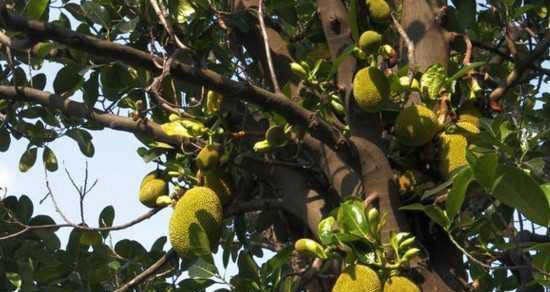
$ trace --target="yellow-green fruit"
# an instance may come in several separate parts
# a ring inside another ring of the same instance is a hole
[[[366,266],[362,265],[354,265],[348,267],[341,273],[336,282],[331,292],[354,292],[358,291],[367,292],[382,292],[382,285],[378,276],[376,272],[370,268]]]
[[[229,184],[222,176],[222,175],[217,172],[213,172],[204,176],[204,186],[209,188],[213,190],[218,196],[222,204],[223,205],[227,204],[232,199],[232,193],[231,188]]]
[[[440,172],[443,177],[447,178],[451,175],[453,171],[467,164],[466,157],[465,159],[466,150],[468,145],[467,140],[463,135],[455,134],[445,134],[441,136],[441,147],[439,157],[440,162],[439,168]]]
[[[401,143],[408,146],[420,146],[429,142],[440,128],[435,114],[431,110],[424,106],[420,105],[414,105],[405,108],[401,111],[396,119],[395,126],[395,132],[396,136]]]
[[[358,44],[360,48],[368,54],[376,54],[378,51],[382,43],[382,37],[379,33],[375,31],[370,30],[362,33],[359,40]]]
[[[159,171],[152,171],[143,178],[140,186],[139,193],[139,199],[141,203],[148,207],[153,208],[157,207],[156,202],[157,198],[161,196],[167,196],[169,191],[167,181],[162,178]]]
[[[362,110],[369,112],[378,112],[384,101],[388,99],[390,95],[390,84],[387,78],[382,71],[374,67],[367,67],[358,71],[355,76],[353,82],[353,91],[356,102]]]
[[[170,243],[180,256],[203,255],[211,254],[217,247],[221,233],[223,214],[221,202],[215,192],[208,188],[204,187],[194,187],[186,192],[182,198],[178,201],[170,219],[168,232]]]
[[[382,0],[367,0],[367,5],[370,18],[375,22],[380,23],[384,23],[389,20],[390,14],[390,7],[386,1]]]
[[[223,95],[217,92],[213,91],[208,91],[207,95],[206,108],[208,113],[215,113],[219,111],[223,100]]]
[[[197,156],[196,160],[197,166],[204,174],[216,170],[218,167],[220,158],[220,154],[216,146],[212,145],[208,145],[202,149]]]
[[[310,257],[326,258],[326,256],[325,252],[323,248],[320,244],[313,240],[305,238],[304,238],[297,240],[295,243],[295,250],[300,253]]]
[[[406,277],[398,276],[393,276],[385,282],[383,291],[386,292],[420,292],[420,290],[418,286],[413,282],[407,278]]]
[[[285,146],[288,140],[286,135],[284,132],[284,128],[281,126],[271,126],[266,132],[265,137],[269,144],[273,147],[281,147]]]

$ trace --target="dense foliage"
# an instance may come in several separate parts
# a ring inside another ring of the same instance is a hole
[[[10,143],[28,143],[18,165],[21,172],[40,166],[51,172],[58,171],[58,155],[49,143],[57,139],[73,139],[85,157],[94,158],[93,132],[109,128],[133,134],[143,144],[136,152],[152,169],[144,175],[137,198],[152,211],[123,226],[112,226],[116,211],[107,205],[95,226],[55,221],[50,216],[34,214],[33,203],[27,196],[5,196],[0,203],[0,291],[202,291],[217,283],[220,291],[330,291],[335,284],[343,290],[371,284],[385,291],[400,291],[402,285],[425,291],[487,291],[498,290],[541,291],[550,285],[550,97],[548,91],[549,13],[545,0],[433,1],[335,0],[232,0],[36,0],[28,1],[0,1],[0,77],[0,151],[9,153]],[[158,238],[149,252],[134,240],[109,241],[109,234],[154,216],[160,209],[176,207],[167,237]],[[237,263],[238,274],[224,277],[213,263],[212,253],[219,251],[226,267],[230,261]],[[55,232],[60,228],[73,228],[67,245],[61,243]],[[54,76],[38,72],[49,62],[63,65]],[[262,257],[265,248],[277,253],[260,267],[252,256]],[[376,275],[353,282],[355,269]],[[55,200],[51,191],[45,199]]]

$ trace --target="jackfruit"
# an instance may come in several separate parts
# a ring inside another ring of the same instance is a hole
[[[441,137],[441,146],[439,154],[439,169],[441,174],[444,178],[448,178],[455,170],[467,164],[466,158],[465,157],[468,144],[467,139],[463,135],[455,134],[442,134]]]
[[[162,178],[160,171],[155,170],[146,175],[142,180],[139,191],[139,199],[142,204],[148,207],[153,208],[157,207],[156,201],[158,197],[164,196],[168,196],[169,191],[168,184],[166,180]]]
[[[401,143],[408,146],[420,146],[429,142],[440,128],[435,114],[428,108],[422,105],[414,105],[404,108],[399,114],[395,122],[395,132],[396,136]]]
[[[362,33],[359,39],[358,44],[359,48],[360,48],[365,52],[368,54],[376,54],[378,51],[382,43],[382,37],[379,33],[375,31],[370,30]]]
[[[207,174],[215,170],[219,167],[220,157],[220,153],[218,149],[215,145],[207,145],[200,151],[196,158],[197,167],[205,174]]]
[[[468,122],[475,126],[475,127],[479,128],[480,124],[480,119],[482,115],[479,109],[470,104],[463,106],[463,109],[459,111],[459,115],[458,120],[460,122]]]
[[[348,267],[341,273],[336,282],[331,292],[353,292],[357,291],[372,292],[382,292],[382,285],[379,278],[377,273],[369,267],[362,265],[354,265]]]
[[[269,144],[273,147],[284,147],[287,143],[287,137],[284,131],[284,127],[280,126],[271,126],[266,132],[265,137]]]
[[[420,290],[418,286],[413,282],[407,278],[406,277],[398,276],[394,276],[390,278],[385,282],[383,292],[420,292]]]
[[[382,0],[367,0],[367,4],[369,15],[372,20],[377,23],[384,23],[388,21],[390,16],[390,7],[386,1]]]
[[[204,176],[204,186],[209,188],[213,190],[218,196],[223,206],[224,205],[231,201],[232,195],[232,191],[230,185],[227,180],[228,179],[223,178],[223,175],[217,171],[214,171]]]
[[[211,189],[204,187],[194,187],[186,192],[180,200],[178,201],[170,219],[168,233],[170,242],[175,251],[181,256],[184,257],[195,255],[210,255],[217,247],[222,231],[223,209],[219,198]]]
[[[217,92],[213,91],[208,91],[207,95],[206,106],[207,113],[212,114],[212,113],[216,113],[220,110],[221,104],[223,100],[223,95]]]
[[[390,95],[390,83],[382,71],[374,67],[367,67],[358,71],[355,76],[353,82],[353,91],[356,102],[362,110],[369,112],[375,112],[379,111],[385,100],[389,99]]]

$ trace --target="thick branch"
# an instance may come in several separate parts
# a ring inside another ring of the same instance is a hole
[[[316,114],[301,107],[287,98],[283,95],[272,93],[262,88],[249,84],[234,81],[208,69],[199,69],[193,66],[174,60],[171,70],[174,77],[187,81],[204,85],[209,88],[223,93],[226,98],[245,100],[257,105],[277,112],[286,118],[290,123],[302,126],[314,136],[324,142],[339,153],[350,160],[353,153],[351,144],[341,133],[320,118]],[[96,38],[37,21],[29,21],[19,16],[11,15],[2,3],[0,14],[7,26],[12,30],[25,32],[34,38],[38,39],[55,41],[75,49],[85,51],[91,54],[107,57],[160,74],[162,70],[154,64],[162,64],[164,60],[148,53],[131,47]]]
[[[7,99],[19,101],[26,101],[38,103],[49,108],[59,110],[68,116],[79,118],[84,118],[95,121],[104,126],[112,129],[134,133],[144,133],[149,135],[156,140],[168,143],[172,145],[177,145],[181,144],[181,140],[174,136],[169,136],[163,132],[159,125],[151,121],[135,121],[131,118],[119,116],[95,109],[89,109],[85,104],[60,97],[60,96],[28,87],[17,88],[13,86],[0,86],[0,99]]]

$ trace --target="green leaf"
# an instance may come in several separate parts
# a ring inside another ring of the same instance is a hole
[[[196,292],[203,291],[207,288],[216,283],[214,280],[208,279],[198,279],[188,278],[183,280],[178,283],[178,288],[182,291]]]
[[[440,64],[434,64],[429,66],[423,74],[421,78],[421,88],[422,92],[427,91],[428,95],[431,99],[435,99],[439,97],[439,92],[443,89],[447,76],[445,68]]]
[[[458,21],[462,29],[472,28],[475,24],[476,20],[475,18],[477,13],[476,12],[476,0],[452,0],[453,4],[457,10],[457,15]]]
[[[487,153],[480,157],[476,157],[471,151],[467,151],[466,157],[475,178],[477,182],[484,186],[488,190],[492,188],[495,179],[497,166],[498,166],[498,157],[495,152]]]
[[[351,0],[350,3],[350,10],[348,14],[349,22],[353,39],[356,41],[360,40],[359,39],[359,33],[357,17],[358,13],[357,14],[358,10],[357,0]]]
[[[93,22],[102,26],[108,29],[111,22],[111,17],[108,10],[103,6],[94,1],[88,1],[84,3],[83,2],[82,6],[84,14]]]
[[[99,77],[97,71],[93,71],[90,75],[89,79],[84,83],[83,88],[83,99],[85,103],[88,107],[93,108],[95,104],[97,101],[99,93],[98,89],[99,87]]]
[[[205,260],[205,259],[201,257],[188,269],[189,275],[190,277],[195,278],[199,278],[206,279],[210,278],[218,273],[216,266],[209,260],[209,261]]]
[[[79,148],[84,155],[88,157],[92,157],[94,155],[95,149],[91,140],[92,140],[92,136],[86,131],[81,129],[76,128],[72,128],[66,132],[66,134],[78,143]]]
[[[451,77],[450,76],[449,81],[452,81],[457,80],[461,78],[467,74],[471,71],[481,66],[487,63],[483,61],[479,62],[476,62],[468,64],[464,66]]]
[[[47,9],[49,2],[49,0],[29,0],[31,1],[27,1],[27,4],[25,8],[24,14],[28,19],[35,20],[39,20]]]
[[[545,193],[533,178],[520,169],[508,166],[499,166],[497,170],[497,174],[494,185],[491,190],[491,194],[500,201],[507,205],[517,209],[533,222],[543,226],[549,226],[550,222],[550,207],[549,202]]]
[[[54,90],[56,94],[61,94],[67,92],[71,93],[78,89],[83,81],[83,77],[80,74],[80,69],[76,66],[72,65],[68,65],[59,70],[57,74],[53,83]]]
[[[340,65],[346,58],[350,56],[355,48],[355,45],[353,44],[348,47],[334,60],[331,68],[328,75],[329,78],[333,76],[337,71]]]
[[[3,127],[1,128],[0,129],[0,152],[4,152],[8,150],[11,142],[11,137],[8,131]]]
[[[543,243],[537,244],[530,249],[537,252],[532,259],[532,265],[536,267],[538,271],[543,271],[549,274],[550,270],[550,243]],[[550,276],[545,275],[541,273],[535,273],[534,275],[537,282],[541,284],[546,286],[550,285]]]
[[[113,100],[117,98],[122,90],[128,87],[131,82],[131,77],[129,73],[128,67],[125,66],[118,63],[114,63],[114,64],[107,66],[102,67],[100,74],[101,87],[103,93],[108,99]]]
[[[367,238],[368,234],[368,225],[365,214],[364,209],[364,205],[358,201],[352,200],[342,203],[339,208],[337,215],[337,219],[339,226],[343,232],[349,233],[363,238]]]
[[[452,221],[456,215],[460,210],[464,201],[466,192],[468,187],[470,183],[473,179],[473,173],[471,167],[466,167],[459,171],[459,172],[453,179],[453,184],[451,190],[448,195],[446,203],[446,210],[448,218]]]
[[[55,154],[49,147],[45,146],[44,148],[43,155],[43,162],[45,166],[48,171],[53,172],[57,170],[58,168],[58,163]]]
[[[109,206],[104,207],[99,216],[98,222],[100,227],[110,227],[113,225],[115,214],[115,210],[113,206],[109,205]],[[109,231],[101,231],[102,237],[106,238],[109,233]]]
[[[440,208],[433,205],[423,205],[419,203],[416,203],[399,208],[400,210],[419,211],[423,212],[433,221],[444,228],[447,229],[450,224],[449,218],[447,216]]]
[[[548,184],[544,184],[540,186],[543,191],[545,194],[548,202],[550,203],[550,183],[546,183]]]
[[[22,155],[19,162],[19,169],[21,172],[25,172],[29,170],[34,164],[36,160],[37,154],[37,149],[36,147],[32,147],[28,149],[22,154]]]
[[[16,211],[17,218],[22,222],[27,224],[30,220],[32,216],[34,209],[33,204],[31,200],[28,196],[24,195],[22,195],[19,199]]]
[[[194,8],[191,4],[189,0],[179,0],[174,2],[176,2],[175,8],[176,12],[176,14],[175,12],[177,22],[180,23],[186,22],[189,17],[190,16],[195,13],[195,9]]]
[[[324,245],[328,245],[332,244],[336,242],[334,231],[333,231],[336,224],[336,220],[334,217],[330,216],[322,220],[321,221],[318,226],[318,235],[320,240]]]
[[[237,259],[237,264],[239,268],[239,275],[245,278],[252,279],[257,279],[258,277],[258,265],[257,265],[252,257],[249,252],[243,251],[242,251],[239,256],[238,261]]]
[[[43,90],[45,87],[47,79],[46,75],[43,72],[32,77],[32,84],[34,88],[41,90]]]

